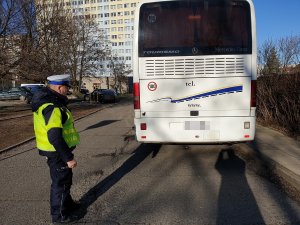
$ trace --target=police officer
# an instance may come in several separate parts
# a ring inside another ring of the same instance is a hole
[[[55,224],[62,224],[70,222],[73,220],[72,213],[80,207],[79,203],[74,202],[70,194],[70,190],[72,183],[72,169],[76,167],[77,163],[72,152],[79,142],[79,135],[74,126],[74,122],[71,113],[67,107],[68,100],[66,96],[70,86],[70,75],[66,74],[61,75],[54,75],[47,78],[48,82],[48,86],[43,88],[34,95],[31,105],[34,119],[34,128],[36,139],[36,144],[40,155],[47,157],[47,163],[50,169],[50,174],[52,182],[51,186],[50,199],[52,222]]]

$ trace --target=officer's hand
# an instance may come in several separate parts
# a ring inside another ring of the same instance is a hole
[[[68,169],[69,168],[75,168],[77,165],[77,161],[73,159],[73,160],[67,162]]]

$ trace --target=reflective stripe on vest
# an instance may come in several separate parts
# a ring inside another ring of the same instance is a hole
[[[75,146],[79,143],[79,135],[76,130],[74,126],[74,122],[72,116],[70,112],[67,108],[62,108],[54,107],[53,111],[49,119],[48,124],[46,124],[42,111],[48,106],[54,104],[50,103],[46,103],[39,107],[37,111],[33,113],[34,115],[34,128],[36,139],[37,148],[40,150],[54,152],[55,150],[54,146],[49,143],[47,132],[52,128],[62,128],[63,137],[69,148]],[[62,124],[62,114],[61,110],[65,112],[68,118],[64,124]]]

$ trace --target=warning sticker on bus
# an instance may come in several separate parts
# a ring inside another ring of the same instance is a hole
[[[152,81],[153,82],[149,82],[148,85],[148,89],[151,91],[155,91],[157,88],[157,84],[156,83]]]

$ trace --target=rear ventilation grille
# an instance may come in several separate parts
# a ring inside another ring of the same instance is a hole
[[[231,57],[229,58],[222,58],[188,59],[154,59],[145,61],[145,68],[146,76],[177,76],[175,75],[184,76],[217,76],[240,75],[245,73],[244,58],[235,58]]]

